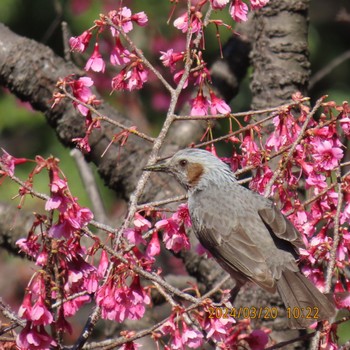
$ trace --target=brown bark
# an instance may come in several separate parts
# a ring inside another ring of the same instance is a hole
[[[279,0],[270,2],[256,13],[253,20],[255,25],[254,36],[251,58],[254,72],[252,77],[251,88],[253,96],[252,109],[260,109],[284,104],[289,102],[293,93],[299,91],[306,96],[310,73],[310,65],[308,55],[308,14],[309,0]],[[290,330],[286,322],[283,305],[279,297],[273,299],[266,291],[259,291],[260,298],[271,305],[271,301],[279,309],[278,318],[271,324],[265,324],[273,329],[271,336],[278,342],[284,341],[297,337],[299,332],[295,330]],[[308,348],[306,343],[296,342],[285,346],[284,349]],[[269,164],[274,168],[278,166],[277,162]]]
[[[307,95],[307,87],[310,75],[310,65],[308,57],[308,14],[309,0],[279,0],[277,1],[270,1],[267,6],[258,11],[254,17],[255,28],[253,46],[251,57],[254,70],[251,86],[253,96],[252,107],[258,109],[280,105],[285,103],[291,99],[291,95],[298,90]]]
[[[84,135],[84,120],[73,108],[71,102],[67,99],[52,109],[51,106],[53,102],[52,97],[58,79],[73,74],[83,74],[73,63],[66,62],[49,48],[33,40],[22,37],[12,32],[0,23],[0,84],[6,87],[21,100],[30,102],[33,108],[44,113],[48,122],[53,128],[62,144],[69,147],[74,147],[71,140]],[[108,125],[103,125],[102,129],[94,132],[90,138],[91,152],[86,158],[97,166],[99,173],[108,186],[127,199],[134,189],[151,147],[150,143],[131,134],[129,140],[119,153],[117,145],[112,145],[103,158],[101,156],[114,134],[121,131]],[[104,102],[98,111],[127,126],[132,126],[131,122]],[[158,193],[156,183],[148,187],[145,199],[151,199]]]

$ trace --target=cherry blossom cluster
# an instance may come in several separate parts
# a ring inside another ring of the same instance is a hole
[[[71,195],[66,179],[60,170],[57,159],[52,157],[47,159],[37,156],[34,162],[36,165],[26,181],[22,185],[19,192],[22,199],[33,191],[33,182],[36,175],[46,169],[49,175],[50,196],[40,195],[45,201],[45,210],[50,213],[46,215],[36,214],[32,227],[26,238],[22,238],[17,241],[18,248],[34,261],[40,269],[34,274],[27,287],[25,296],[18,315],[26,321],[26,325],[20,333],[17,340],[17,345],[22,349],[44,349],[56,345],[56,341],[46,331],[44,327],[48,325],[55,326],[56,333],[71,332],[71,325],[66,321],[66,317],[74,315],[80,307],[91,299],[89,294],[96,291],[99,272],[95,267],[85,261],[86,251],[81,245],[79,230],[92,220],[93,216],[90,210],[79,205],[76,198]],[[19,163],[16,158],[4,153],[6,163],[1,162],[2,168],[10,177],[14,177],[14,166]],[[60,302],[77,293],[83,293],[72,300],[67,300],[56,311],[51,307],[55,301]]]
[[[190,8],[183,8],[176,0],[171,16],[176,12],[180,13],[173,21],[173,26],[185,34],[191,34],[188,50],[178,51],[172,48],[160,52],[160,60],[165,67],[169,67],[175,84],[179,84],[183,75],[188,75],[182,85],[183,90],[190,84],[198,87],[197,96],[189,101],[191,105],[191,115],[226,114],[231,112],[229,105],[222,99],[216,95],[211,86],[211,77],[203,55],[205,26],[215,25],[217,29],[221,26],[232,29],[229,25],[220,20],[211,20],[209,15],[205,21],[205,11],[220,11],[228,6],[232,19],[237,22],[247,21],[248,5],[241,0],[203,0],[194,2]],[[100,15],[100,19],[96,20],[93,26],[85,31],[79,36],[71,37],[69,41],[72,51],[82,53],[86,51],[94,38],[96,38],[92,53],[84,68],[87,72],[91,71],[104,74],[107,64],[107,56],[110,64],[118,69],[118,73],[112,77],[110,82],[112,91],[129,91],[141,89],[147,80],[151,71],[159,77],[160,72],[155,65],[150,63],[130,39],[129,35],[135,24],[142,27],[148,24],[148,16],[143,12],[133,13],[129,8],[124,6],[116,10],[109,11],[107,15]],[[98,106],[99,102],[91,92],[91,88],[94,84],[92,77],[81,77],[75,83],[71,76],[61,80],[60,88],[64,82],[68,83],[75,98],[73,105],[84,117],[88,118],[85,136],[74,140],[79,148],[86,153],[90,151],[88,139],[93,128],[100,125],[92,122],[89,106]],[[268,0],[250,0],[250,6],[252,10],[258,9],[267,4]],[[54,96],[56,105],[66,94],[58,93]],[[186,61],[191,67],[189,74],[187,74]],[[110,33],[111,40],[106,40],[105,33]],[[102,52],[100,46],[104,48]]]
[[[73,51],[82,53],[87,49],[93,36],[93,32],[96,32],[96,40],[93,51],[85,66],[85,70],[104,73],[106,67],[106,63],[100,51],[99,37],[103,32],[109,28],[110,34],[114,40],[114,44],[109,55],[109,61],[114,66],[122,67],[119,73],[113,77],[111,84],[112,90],[127,90],[131,91],[136,89],[140,89],[147,80],[148,76],[148,71],[146,70],[142,61],[135,52],[130,52],[121,41],[121,33],[126,34],[133,30],[134,23],[140,26],[145,26],[149,20],[144,12],[132,14],[131,10],[125,6],[116,10],[110,11],[107,16],[101,15],[101,19],[95,21],[95,25],[81,34],[80,36],[70,38],[69,42]]]
[[[89,246],[81,242],[85,227],[93,220],[91,210],[79,206],[76,198],[72,196],[65,177],[59,167],[58,160],[52,157],[45,159],[39,156],[32,162],[36,164],[28,179],[22,185],[21,195],[35,195],[45,200],[44,207],[48,215],[36,214],[32,227],[27,236],[18,240],[17,244],[21,251],[34,260],[38,268],[28,283],[23,301],[17,314],[27,323],[17,337],[17,346],[22,349],[48,349],[57,345],[59,340],[53,335],[72,333],[72,327],[68,319],[77,313],[83,305],[93,300],[101,309],[101,318],[123,323],[126,319],[137,320],[143,317],[151,301],[149,287],[142,286],[140,276],[129,267],[138,266],[147,271],[157,269],[160,274],[162,269],[155,266],[157,255],[161,253],[160,235],[166,248],[175,252],[190,248],[189,240],[185,231],[191,225],[187,205],[183,204],[169,218],[159,213],[151,214],[147,208],[151,221],[139,213],[135,215],[132,228],[127,228],[123,233],[125,250],[122,261],[114,256],[109,256],[98,238],[92,239]],[[250,335],[246,332],[250,322],[238,322],[236,329],[231,326],[237,322],[233,319],[210,319],[208,311],[193,311],[193,316],[200,326],[195,326],[184,317],[184,310],[180,307],[175,307],[172,313],[153,336],[155,341],[164,343],[163,336],[172,335],[168,347],[181,349],[186,346],[197,348],[201,346],[206,338],[217,343],[223,349],[230,344],[235,344],[237,340],[249,343]],[[35,192],[32,186],[34,177],[45,169],[48,171],[50,193],[48,196]],[[15,167],[23,162],[5,152],[0,160],[3,173],[14,178]],[[127,342],[128,346],[138,347],[137,342]],[[49,334],[47,328],[49,324],[55,334]],[[110,266],[112,270],[107,273]]]
[[[246,333],[249,326],[249,320],[236,321],[232,318],[208,318],[209,312],[204,307],[204,310],[191,313],[192,318],[196,320],[197,327],[188,325],[184,320],[183,310],[179,309],[175,311],[163,325],[159,331],[165,335],[170,335],[170,339],[164,349],[185,349],[186,347],[194,349],[201,348],[207,339],[215,343],[218,349],[227,350],[234,348],[245,347],[249,346],[252,349],[263,349],[268,342],[268,338],[269,330],[255,330],[252,332]],[[155,341],[159,338],[158,334],[154,336]]]
[[[325,273],[331,259],[331,250],[334,245],[334,239],[335,219],[339,219],[339,242],[336,248],[336,254],[333,258],[336,262],[335,269],[336,291],[341,292],[348,291],[349,281],[345,272],[349,265],[350,236],[348,227],[350,222],[349,207],[350,173],[342,171],[348,163],[341,164],[344,159],[345,148],[343,142],[349,138],[349,117],[350,109],[347,102],[337,106],[334,102],[323,102],[319,119],[310,118],[305,133],[301,135],[301,130],[310,111],[309,107],[302,104],[297,115],[291,107],[282,110],[273,118],[274,130],[267,139],[263,141],[264,127],[260,125],[254,127],[238,138],[229,140],[241,149],[240,155],[234,150],[232,157],[223,159],[230,164],[233,171],[244,169],[254,169],[254,174],[249,185],[251,189],[264,194],[267,186],[275,174],[275,170],[270,166],[270,159],[278,158],[279,175],[272,184],[272,194],[281,205],[282,212],[288,216],[298,230],[304,234],[304,239],[307,249],[302,252],[301,264],[304,272],[321,290],[325,290]],[[336,292],[335,299],[339,308],[350,308],[350,298],[345,293],[341,298]],[[299,192],[304,180],[308,198],[303,202]],[[289,159],[286,155],[293,144],[297,146]],[[343,196],[344,200],[337,215],[339,195]],[[301,95],[294,95],[295,100],[300,99]]]

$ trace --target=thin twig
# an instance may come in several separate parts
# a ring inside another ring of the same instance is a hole
[[[271,189],[274,183],[281,174],[285,165],[287,164],[292,157],[295,150],[303,138],[306,130],[311,119],[319,108],[326,97],[324,96],[317,100],[317,101],[314,107],[308,114],[306,118],[302,127],[299,132],[299,136],[297,138],[293,143],[284,161],[284,165],[283,167],[281,166],[277,169],[265,188],[264,194],[265,198],[270,196]]]
[[[226,140],[234,136],[250,130],[257,126],[258,126],[274,118],[278,113],[277,111],[276,113],[269,116],[254,123],[255,124],[250,124],[231,133],[205,142],[201,142],[201,143],[195,145],[195,147],[201,147],[205,146],[210,145],[217,142]]]
[[[132,341],[139,339],[152,333],[162,326],[166,322],[171,318],[169,316],[155,325],[147,329],[138,332],[130,338],[121,337],[117,339],[111,339],[99,342],[92,343],[85,346],[84,345],[84,349],[88,349],[90,350],[95,349],[99,349],[103,350],[112,349],[119,345]],[[231,276],[227,275],[215,286],[208,292],[199,299],[198,299],[197,303],[193,304],[185,309],[184,312],[188,312],[198,307],[204,301],[209,298],[219,290],[222,286]]]
[[[176,121],[185,120],[204,120],[217,119],[236,118],[264,114],[275,112],[279,112],[285,109],[293,108],[299,106],[301,103],[309,101],[309,98],[304,98],[297,102],[292,102],[288,104],[284,104],[276,107],[269,108],[258,110],[252,110],[244,112],[224,114],[211,115],[205,116],[198,116],[186,115],[184,116],[174,115]],[[258,124],[272,118],[270,117],[258,122]]]
[[[192,63],[190,56],[190,46],[191,36],[189,30],[186,37],[186,60],[184,69],[184,73],[179,82],[175,90],[169,85],[166,81],[144,56],[142,52],[135,47],[135,51],[144,61],[145,65],[155,73],[167,88],[171,94],[171,99],[167,115],[161,130],[158,136],[154,141],[152,149],[146,165],[149,166],[155,164],[158,155],[170,128],[174,120],[174,113],[178,100],[180,94],[189,75]],[[144,190],[147,182],[150,176],[150,172],[143,172],[136,186],[135,190],[130,197],[129,208],[127,216],[123,224],[118,231],[118,232],[114,241],[114,249],[107,248],[113,253],[117,250],[123,233],[126,228],[129,227],[137,210],[138,201]],[[94,328],[100,316],[100,309],[97,305],[95,309],[91,314],[79,339],[74,346],[74,350],[81,349],[87,340]],[[104,281],[108,280],[109,277],[112,272],[114,264],[110,262],[105,275]],[[163,281],[158,275],[155,281],[162,285]],[[188,0],[187,5],[189,12],[191,5],[191,0]],[[120,31],[126,40],[130,40],[126,34]],[[145,272],[141,269],[134,266],[136,274],[138,268],[141,273]]]
[[[180,195],[182,196],[178,196],[162,200],[145,203],[137,206],[137,210],[146,209],[150,207],[156,207],[171,203],[183,201],[187,200],[188,196],[186,195]]]
[[[65,61],[70,62],[71,60],[71,52],[69,44],[69,39],[71,36],[70,30],[69,29],[68,24],[66,21],[62,21],[61,24],[62,35],[62,39],[64,51],[64,57]]]
[[[91,294],[87,291],[83,291],[71,295],[63,299],[52,304],[51,308],[53,309],[58,307],[64,304],[65,302],[76,299],[77,298],[83,296]]]
[[[213,9],[210,1],[209,3],[209,6],[203,21],[202,29],[198,34],[195,40],[193,40],[193,46],[197,48],[198,48],[203,37],[203,33],[204,27],[206,27],[209,23],[210,17],[213,11]]]
[[[112,248],[100,242],[99,244],[101,248],[107,252],[112,256],[116,257],[119,261],[127,265],[132,271],[148,280],[155,282],[167,290],[172,294],[176,295],[181,298],[190,302],[195,303],[199,300],[186,293],[182,292],[168,283],[157,274],[153,272],[149,272],[136,265],[131,265],[129,261],[121,254],[117,252]],[[89,237],[95,240],[99,238],[94,234],[87,228],[83,228],[82,231]]]
[[[156,76],[163,84],[166,89],[171,93],[175,90],[174,89],[167,81],[162,75],[155,67],[145,56],[141,50],[136,46],[128,35],[124,32],[123,28],[115,25],[111,20],[111,19],[106,16],[105,15],[104,19],[108,25],[109,25],[119,32],[142,61],[145,66],[156,75]]]
[[[273,350],[282,348],[287,345],[292,344],[296,342],[310,339],[314,337],[316,333],[317,332],[313,332],[311,333],[305,334],[305,335],[294,338],[287,341],[279,342],[279,343],[269,347],[264,350]]]
[[[90,200],[93,209],[94,217],[99,221],[104,222],[108,222],[108,221],[103,202],[94,176],[91,168],[86,162],[84,157],[80,151],[76,149],[72,149],[70,153],[75,161],[86,192]]]
[[[146,140],[150,142],[154,142],[154,138],[151,137],[133,128],[128,127],[119,122],[104,115],[91,105],[84,102],[76,98],[68,91],[64,85],[62,85],[61,88],[67,97],[68,97],[73,101],[87,108],[93,113],[98,116],[99,120],[102,120],[107,122],[123,130],[127,131],[131,134],[135,135]]]
[[[341,179],[340,170],[339,166],[336,172],[338,183],[338,201],[337,206],[336,215],[334,219],[334,229],[333,244],[330,252],[330,256],[329,263],[327,269],[325,290],[325,294],[330,292],[333,273],[336,261],[337,254],[337,250],[339,245],[340,239],[339,231],[340,227],[340,216],[343,203],[343,196]]]
[[[307,200],[303,203],[303,207],[305,208],[308,205],[320,198],[324,195],[330,190],[334,188],[336,185],[336,183],[333,183],[327,187],[319,193],[311,198]],[[350,171],[347,172],[347,173],[343,175],[341,179],[342,181],[345,180],[346,177],[350,175]],[[294,213],[295,211],[295,209],[293,209],[285,213],[286,216],[288,216]]]
[[[329,74],[338,66],[347,60],[350,59],[350,50],[347,50],[339,56],[334,59],[330,62],[324,67],[311,77],[310,81],[309,82],[309,89],[312,89],[315,84]]]
[[[0,312],[8,319],[23,327],[25,326],[25,321],[18,317],[15,312],[13,312],[9,306],[4,303],[1,297],[0,298]]]
[[[336,170],[336,174],[338,182],[338,192],[337,190],[338,197],[336,213],[334,220],[334,230],[333,243],[332,247],[330,251],[330,257],[329,262],[327,267],[325,287],[325,293],[329,293],[331,289],[332,278],[333,276],[333,272],[336,262],[337,250],[339,245],[340,239],[339,231],[340,225],[340,216],[343,203],[343,197],[341,177],[340,166]],[[319,343],[321,335],[320,329],[316,334],[311,346],[310,350],[317,350],[319,347]]]

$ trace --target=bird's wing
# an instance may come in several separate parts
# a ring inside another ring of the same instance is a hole
[[[306,248],[303,242],[302,237],[300,233],[293,225],[272,203],[270,207],[258,210],[259,215],[265,224],[271,229],[270,232],[282,240],[290,242],[296,248]]]
[[[273,292],[275,291],[275,281],[263,255],[260,251],[261,248],[254,243],[247,232],[250,230],[259,230],[259,226],[265,228],[263,225],[255,225],[253,221],[249,219],[249,215],[241,218],[229,215],[229,216],[223,215],[222,208],[218,207],[211,207],[210,209],[205,205],[198,203],[192,211],[192,219],[195,233],[203,246],[214,256],[221,266],[235,278],[243,275],[248,279],[256,283],[266,290]],[[198,224],[197,219],[201,220],[205,220],[205,223]],[[256,218],[261,222],[261,219],[256,214]]]

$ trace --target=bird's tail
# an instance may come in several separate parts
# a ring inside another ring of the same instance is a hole
[[[282,271],[282,276],[277,283],[277,288],[281,296],[287,310],[287,315],[290,327],[295,328],[307,328],[313,323],[331,318],[335,313],[335,308],[332,302],[323,294],[303,275],[299,272],[295,272],[288,270]]]

